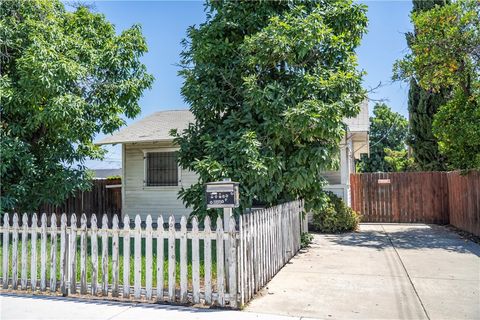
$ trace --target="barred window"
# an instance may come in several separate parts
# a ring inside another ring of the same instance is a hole
[[[178,186],[178,175],[177,152],[151,152],[146,154],[146,186]]]

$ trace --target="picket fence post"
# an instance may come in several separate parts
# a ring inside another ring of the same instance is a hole
[[[146,256],[145,261],[146,261],[145,268],[146,274],[145,278],[146,280],[146,299],[148,300],[152,299],[153,292],[152,291],[152,282],[153,278],[152,271],[152,244],[153,240],[152,219],[151,215],[148,215],[146,221],[146,235],[145,244],[146,242],[145,253]]]
[[[129,298],[130,294],[130,219],[128,215],[125,215],[124,220],[124,224],[123,231],[124,229],[123,244],[123,298]]]
[[[91,286],[91,292],[94,296],[98,294],[98,226],[96,214],[92,214],[90,221],[91,221],[91,261],[92,265]]]
[[[107,297],[108,293],[109,284],[108,277],[108,222],[108,218],[106,214],[103,214],[102,221],[101,238],[102,236],[102,258],[101,262],[102,270],[102,295]]]
[[[229,222],[229,246],[230,252],[228,253],[230,256],[228,260],[229,264],[228,269],[229,267],[229,287],[228,285],[229,291],[229,299],[231,307],[236,308],[237,306],[237,253],[236,230],[236,222],[234,217],[232,216]]]
[[[211,221],[209,216],[206,216],[204,222],[204,231],[205,235],[204,244],[204,277],[205,297],[205,301],[208,305],[212,303],[212,260],[211,237]]]
[[[46,277],[47,255],[47,218],[46,213],[43,213],[41,217],[41,246],[40,275],[40,290],[45,292],[46,288]]]
[[[176,264],[175,241],[175,219],[172,214],[169,218],[169,224],[168,247],[168,302],[175,302],[175,294],[176,272]]]
[[[19,227],[18,222],[18,217],[17,213],[14,213],[12,231],[13,231],[12,238],[12,287],[15,291],[16,290],[18,285],[18,268],[17,264],[18,258],[17,259],[18,251],[18,231]]]
[[[8,289],[9,281],[9,239],[10,227],[9,216],[8,214],[4,214],[3,225],[4,230],[3,237],[3,244],[4,248],[2,252],[3,256],[3,267],[2,271],[3,271],[2,277],[3,285],[3,289]]]
[[[164,289],[164,240],[165,236],[164,231],[164,222],[163,217],[164,216],[160,215],[157,220],[157,296],[156,301],[163,301]]]
[[[87,220],[85,213],[81,214],[80,243],[80,294],[86,294],[87,292],[87,249]]]
[[[68,271],[70,279],[69,292],[71,294],[76,294],[76,237],[77,225],[76,227],[77,220],[74,212],[71,217],[70,233],[69,250],[69,266]]]
[[[195,215],[192,220],[192,276],[193,298],[193,303],[196,304],[200,302],[200,260],[199,235],[198,220]]]
[[[222,219],[218,216],[216,223],[216,233],[217,265],[217,303],[221,306],[225,306],[225,300],[224,279],[225,275],[224,270],[224,233],[222,223]]]
[[[32,217],[31,232],[31,266],[30,270],[31,274],[30,273],[31,283],[31,290],[34,291],[36,290],[37,282],[37,225],[38,227],[37,217],[36,213],[33,213]]]
[[[183,215],[180,221],[180,229],[181,227],[180,236],[180,302],[184,304],[187,300],[187,274],[188,276],[187,269],[187,238],[186,219]]]
[[[22,243],[21,248],[21,272],[20,276],[21,282],[20,287],[23,291],[27,289],[27,263],[28,235],[28,217],[26,213],[24,213],[22,217],[22,228],[21,239]]]
[[[112,239],[112,297],[117,297],[119,294],[119,223],[118,216],[114,214],[112,222],[112,234],[113,232]]]
[[[57,278],[56,274],[57,268],[56,270],[57,262],[56,264],[57,258],[57,218],[54,212],[51,216],[50,235],[51,240],[50,257],[50,292],[55,292],[57,288]]]
[[[134,299],[140,299],[141,295],[141,217],[137,214],[135,218],[134,241]]]
[[[67,273],[68,255],[67,222],[67,217],[64,212],[61,216],[60,242],[60,286],[62,295],[67,295],[68,291],[67,284]]]

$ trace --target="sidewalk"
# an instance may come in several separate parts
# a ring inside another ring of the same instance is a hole
[[[55,319],[68,320],[79,320],[83,319],[94,320],[186,320],[191,320],[195,319],[202,320],[238,320],[236,319],[249,320],[259,319],[266,320],[300,320],[300,317],[293,317],[270,315],[227,310],[190,308],[186,307],[165,305],[145,304],[137,304],[105,301],[99,300],[92,301],[68,298],[4,294],[0,294],[0,319],[4,320],[17,319],[40,319],[51,320]]]

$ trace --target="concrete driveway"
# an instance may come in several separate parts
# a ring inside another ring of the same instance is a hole
[[[315,235],[313,244],[307,252],[298,255],[275,276],[259,298],[254,299],[245,311],[327,319],[480,319],[480,246],[461,237],[441,226],[394,224],[362,224],[359,232],[339,235]]]

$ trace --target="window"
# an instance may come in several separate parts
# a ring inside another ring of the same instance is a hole
[[[178,186],[178,175],[177,152],[150,152],[146,154],[145,162],[146,166],[146,186]]]

